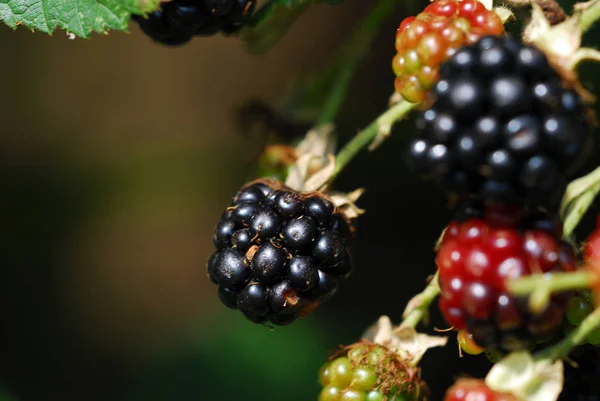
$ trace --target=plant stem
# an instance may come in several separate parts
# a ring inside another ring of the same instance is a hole
[[[589,208],[593,202],[596,196],[600,191],[600,183],[593,186],[587,191],[581,195],[574,206],[569,212],[565,218],[563,229],[563,234],[565,238],[568,238],[573,232]]]
[[[438,280],[438,274],[437,270],[434,276],[422,292],[415,296],[409,303],[409,305],[414,302],[414,307],[406,316],[400,325],[400,327],[410,327],[415,328],[417,324],[421,321],[426,314],[430,305],[436,298],[439,295],[440,291]]]
[[[587,3],[588,6],[583,5],[583,10],[580,14],[580,25],[582,32],[585,32],[591,28],[596,21],[600,19],[600,1],[592,1]]]
[[[574,272],[564,272],[541,274],[536,274],[529,276],[508,281],[508,288],[511,293],[517,296],[529,295],[537,290],[543,289],[544,291],[555,292],[561,292],[579,289],[588,288],[595,281],[595,277],[592,273],[585,270]]]
[[[396,2],[387,0],[380,0],[354,32],[341,50],[341,52],[332,63],[332,67],[337,71],[334,82],[332,84],[317,121],[318,125],[333,122],[337,115],[346,98],[350,83],[361,61],[368,52],[370,46],[383,25],[382,23],[390,14],[394,8],[398,5]]]
[[[361,131],[342,148],[336,157],[336,163],[335,170],[331,178],[332,181],[354,157],[375,138],[379,131],[383,126],[388,128],[418,105],[405,101],[401,101],[389,109],[381,115],[366,128]]]
[[[597,308],[581,322],[581,324],[570,333],[559,343],[540,352],[535,355],[536,359],[550,359],[555,360],[564,358],[568,356],[572,349],[584,342],[584,341],[589,334],[600,327],[600,308]]]

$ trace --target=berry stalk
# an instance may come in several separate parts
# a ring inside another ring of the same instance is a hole
[[[406,310],[404,319],[400,325],[400,327],[408,327],[415,328],[418,323],[422,320],[427,313],[430,306],[440,293],[440,289],[438,281],[438,270],[423,291],[415,296],[408,305]]]
[[[338,71],[332,84],[317,122],[319,125],[333,122],[338,114],[340,109],[346,98],[350,83],[360,63],[367,53],[371,44],[380,30],[383,22],[391,13],[397,3],[386,0],[380,0],[374,7],[342,48],[339,55],[334,60],[330,68]]]
[[[584,319],[580,325],[576,328],[560,342],[553,346],[543,350],[535,355],[537,360],[546,359],[556,360],[559,359],[566,358],[575,347],[585,342],[588,335],[600,327],[600,308],[596,308],[593,312]]]
[[[560,272],[541,274],[537,274],[508,281],[509,291],[516,296],[523,296],[531,294],[533,298],[544,298],[544,294],[568,291],[587,288],[591,286],[595,280],[595,275],[591,272],[584,270],[573,272]]]
[[[401,101],[389,109],[381,115],[366,128],[361,131],[342,148],[336,157],[336,165],[333,174],[329,180],[333,180],[359,152],[369,144],[377,135],[381,128],[390,128],[394,123],[402,118],[418,105],[418,103],[414,104],[406,101]]]

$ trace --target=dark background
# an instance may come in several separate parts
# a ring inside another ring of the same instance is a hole
[[[277,107],[297,74],[322,67],[374,2],[361,0],[347,0],[340,6],[314,6],[267,56],[248,55],[238,40],[219,37],[195,40],[180,48],[166,48],[153,44],[132,24],[130,34],[95,35],[89,40],[70,40],[60,31],[52,37],[23,30],[0,30],[0,41],[5,57],[0,69],[2,83],[0,157],[0,367],[5,387],[20,400],[239,400],[315,400],[318,392],[317,371],[331,349],[354,341],[383,313],[398,322],[406,302],[424,286],[426,277],[434,271],[433,244],[450,217],[438,193],[410,176],[400,158],[412,121],[400,123],[382,149],[358,156],[338,179],[339,189],[368,188],[359,205],[368,211],[360,220],[355,254],[356,273],[333,299],[309,318],[274,330],[252,324],[217,301],[216,289],[206,278],[204,262],[211,251],[212,228],[232,195],[249,177],[250,161],[260,147],[260,141],[234,131],[233,110],[248,97],[258,96]],[[383,110],[394,87],[391,66],[394,32],[403,17],[424,7],[425,0],[399,3],[357,74],[339,119],[339,130],[343,143]],[[447,347],[430,351],[423,361],[424,375],[432,389],[432,400],[440,400],[445,389],[461,373],[483,378],[488,367],[484,357],[459,357],[453,336]],[[592,91],[600,82],[594,66],[583,67],[583,80]],[[593,228],[592,212],[581,227],[580,239]],[[586,34],[589,45],[597,44],[598,30]],[[585,171],[599,163],[595,151]],[[434,313],[432,326],[445,327]]]

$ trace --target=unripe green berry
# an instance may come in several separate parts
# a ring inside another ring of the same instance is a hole
[[[346,390],[341,394],[340,401],[366,401],[367,399],[367,394],[361,391],[350,390]]]
[[[355,369],[353,378],[350,387],[355,390],[362,391],[368,391],[372,389],[375,385],[377,381],[377,377],[374,371],[371,369],[363,367],[359,367]]]
[[[578,294],[572,298],[567,309],[566,313],[566,317],[569,323],[575,326],[577,326],[592,312],[594,308],[590,299],[586,297],[581,294]]]
[[[321,367],[319,374],[319,382],[323,387],[328,385],[329,384],[331,380],[330,375],[330,363],[327,363]]]
[[[341,357],[333,361],[330,366],[330,370],[329,374],[330,378],[330,383],[341,389],[343,389],[349,386],[352,380],[353,376],[353,370],[351,365],[349,359],[345,357]]]
[[[328,385],[322,389],[319,395],[318,401],[340,401],[340,390],[336,387],[332,385]]]
[[[376,390],[372,390],[374,391],[371,391],[367,394],[366,401],[384,401],[384,397],[385,398],[383,394]]]

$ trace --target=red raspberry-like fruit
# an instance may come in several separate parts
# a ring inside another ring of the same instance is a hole
[[[537,315],[529,311],[527,300],[514,298],[508,291],[506,285],[507,280],[538,273],[575,270],[576,262],[572,248],[560,238],[561,223],[547,214],[522,212],[505,208],[503,213],[496,207],[488,206],[481,217],[469,217],[464,220],[452,222],[446,230],[437,253],[436,261],[439,271],[439,281],[441,292],[439,303],[440,309],[448,324],[459,330],[465,330],[471,334],[476,343],[485,348],[494,347],[505,350],[527,349],[537,341],[549,339],[560,330],[569,298],[567,293],[553,295],[547,307]]]
[[[584,258],[586,262],[586,267],[595,275],[596,279],[592,288],[595,302],[600,303],[600,214],[597,220],[597,228],[587,239],[583,248]]]
[[[403,20],[397,32],[395,45],[397,53],[393,60],[392,65],[396,76],[395,85],[396,90],[406,100],[410,102],[418,102],[424,99],[428,91],[438,81],[438,70],[440,65],[460,48],[474,43],[481,37],[491,35],[501,35],[504,31],[502,21],[493,11],[487,10],[483,4],[476,0],[437,0],[426,7],[424,11],[415,17],[408,17]]]
[[[600,261],[600,214],[597,219],[597,227],[595,231],[587,238],[584,248],[584,258],[587,260],[592,259]]]
[[[518,398],[509,393],[503,393],[497,392],[489,388],[483,380],[469,379],[460,379],[447,392],[444,401],[506,401],[518,401]]]

